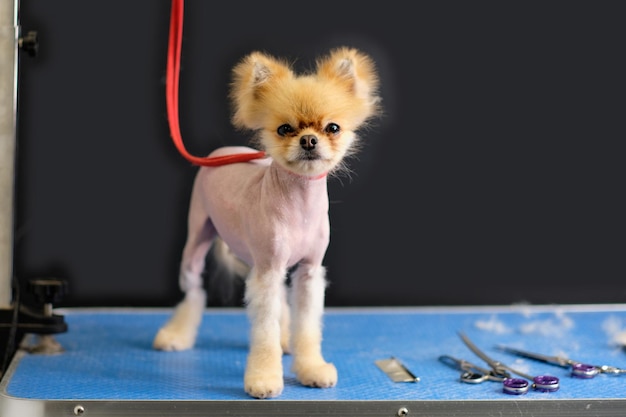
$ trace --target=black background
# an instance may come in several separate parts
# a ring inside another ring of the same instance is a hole
[[[244,55],[256,49],[296,61],[296,69],[310,69],[316,57],[341,44],[358,48],[374,57],[380,76],[385,115],[361,134],[364,149],[351,161],[352,175],[330,180],[331,243],[325,261],[328,271],[327,305],[462,305],[526,303],[573,303],[626,302],[625,87],[625,27],[619,2],[484,2],[480,1],[372,2],[215,2],[192,0],[186,1],[180,107],[183,138],[189,151],[199,156],[225,144],[246,144],[249,138],[230,128],[227,95],[231,67]],[[20,282],[45,275],[67,279],[71,287],[63,306],[171,306],[181,298],[177,286],[178,264],[185,237],[187,203],[195,170],[171,144],[165,110],[164,82],[170,2],[151,0],[23,0],[19,16],[23,30],[38,30],[41,50],[38,58],[21,57],[20,70],[15,269]]]

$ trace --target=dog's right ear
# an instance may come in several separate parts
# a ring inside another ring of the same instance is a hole
[[[253,52],[238,63],[233,70],[233,78],[230,95],[234,109],[232,121],[237,128],[246,128],[254,130],[261,128],[261,124],[264,119],[265,106],[262,105],[264,93],[277,81],[292,78],[294,75],[290,67],[287,63],[260,52]]]

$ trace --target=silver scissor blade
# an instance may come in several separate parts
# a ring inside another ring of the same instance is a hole
[[[516,374],[531,381],[535,378],[527,374],[523,373],[489,357],[476,346],[473,343],[468,337],[463,334],[464,333],[458,332],[459,335],[468,348],[483,360],[488,363],[493,370],[495,375],[507,378],[511,378],[511,373]]]
[[[470,371],[475,372],[486,375],[493,374],[493,372],[487,369],[478,366],[468,361],[462,359],[458,359],[453,357],[449,355],[443,355],[438,358],[441,362],[446,364],[449,366],[462,371]]]
[[[462,340],[470,350],[487,363],[493,370],[495,374],[499,376],[510,377],[510,374],[505,366],[501,363],[492,359],[483,352],[465,335],[461,332],[458,333]]]
[[[558,356],[552,356],[535,353],[526,351],[511,347],[500,345],[495,346],[501,350],[507,352],[523,357],[527,358],[532,359],[546,363],[553,364],[561,367],[568,368],[575,363],[570,359]]]

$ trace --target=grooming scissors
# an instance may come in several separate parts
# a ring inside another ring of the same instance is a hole
[[[525,394],[528,390],[530,384],[527,380],[519,378],[512,378],[509,372],[505,370],[499,372],[503,374],[499,374],[493,369],[489,370],[476,365],[466,360],[455,358],[449,355],[441,355],[439,360],[449,366],[462,371],[460,378],[461,382],[472,384],[477,384],[488,381],[499,382],[503,383],[503,391],[508,394],[517,395]]]
[[[528,386],[525,391],[519,388],[515,388],[523,381],[518,378],[511,378],[510,374],[516,374],[532,382],[532,388],[542,392],[553,392],[559,390],[559,378],[554,376],[546,375],[531,376],[516,370],[508,366],[501,362],[493,360],[483,352],[463,333],[458,333],[462,340],[470,350],[483,360],[492,368],[495,375],[503,377],[503,391],[508,394],[518,395],[527,392]]]
[[[617,367],[605,365],[598,366],[587,364],[561,356],[550,356],[526,351],[502,345],[498,345],[497,348],[503,351],[527,358],[559,366],[565,368],[569,368],[572,376],[585,379],[590,379],[601,373],[612,375],[622,375],[626,374],[626,369],[622,369]]]

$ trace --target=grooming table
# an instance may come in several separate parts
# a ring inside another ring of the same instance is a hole
[[[336,387],[327,390],[300,386],[290,371],[291,357],[284,355],[285,387],[282,396],[260,401],[246,395],[242,386],[248,343],[248,321],[244,309],[207,309],[194,350],[178,352],[154,351],[151,346],[154,335],[171,314],[170,309],[67,309],[58,312],[65,315],[69,331],[56,337],[66,352],[54,355],[32,354],[19,350],[0,384],[0,413],[1,417],[134,416],[387,416],[596,416],[626,416],[626,376],[599,375],[587,380],[570,377],[567,369],[513,356],[495,348],[498,343],[545,354],[564,354],[573,359],[596,365],[611,365],[626,369],[626,352],[614,337],[626,328],[626,305],[514,306],[424,308],[327,308],[324,318],[324,355],[338,368],[339,380]],[[438,361],[439,356],[445,354],[487,366],[465,346],[457,334],[461,331],[488,355],[531,375],[548,374],[561,378],[560,390],[550,393],[531,390],[525,395],[506,395],[500,382],[468,384],[460,382],[460,372]],[[419,378],[419,382],[394,382],[374,362],[394,357]]]

